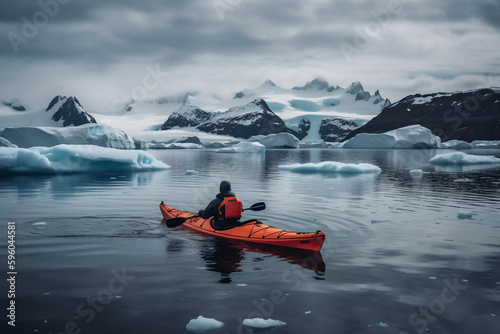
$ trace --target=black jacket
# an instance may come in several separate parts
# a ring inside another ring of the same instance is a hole
[[[235,196],[234,192],[229,191],[227,192],[222,192],[216,195],[216,198],[209,203],[205,210],[201,210],[199,213],[200,217],[207,219],[211,217],[215,217],[215,221],[217,221],[218,215],[219,215],[218,210],[219,205],[223,202],[223,198],[228,197]],[[235,223],[233,222],[227,222],[230,223]]]

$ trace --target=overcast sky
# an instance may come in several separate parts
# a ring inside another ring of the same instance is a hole
[[[409,94],[462,90],[488,86],[500,86],[500,0],[319,0],[315,1],[301,0],[153,0],[143,1],[121,0],[50,0],[30,1],[0,0],[0,99],[18,98],[30,108],[42,108],[57,94],[77,96],[86,108],[95,112],[106,112],[113,100],[134,94],[150,99],[195,89],[230,97],[240,89],[256,87],[268,78],[285,88],[303,84],[319,75],[332,84],[347,87],[352,81],[360,81],[371,94],[377,89],[394,102]]]

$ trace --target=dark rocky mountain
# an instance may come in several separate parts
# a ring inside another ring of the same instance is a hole
[[[169,117],[163,124],[159,130],[166,130],[170,129],[174,127],[195,127],[209,120],[214,114],[203,110],[195,106],[183,106],[178,110],[172,113]]]
[[[93,123],[97,123],[94,117],[87,113],[79,102],[76,97],[65,97],[59,95],[54,98],[50,103],[46,109],[46,112],[54,112],[52,116],[52,120],[56,122],[62,121],[64,127],[69,126],[78,126],[84,124]]]
[[[338,142],[351,132],[359,127],[356,123],[348,120],[336,117],[331,117],[325,118],[321,121],[319,132],[320,138],[326,142]]]
[[[443,142],[450,140],[462,140],[468,142],[476,140],[500,140],[500,91],[487,88],[463,92],[429,94],[425,95],[418,94],[408,96],[399,101],[384,108],[382,112],[363,126],[349,133],[343,140],[351,138],[360,133],[381,133],[407,126],[419,124],[431,130],[433,134],[439,136]]]

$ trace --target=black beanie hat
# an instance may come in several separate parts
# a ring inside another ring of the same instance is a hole
[[[220,184],[220,190],[221,194],[223,192],[227,192],[231,191],[231,185],[229,181],[222,181]]]

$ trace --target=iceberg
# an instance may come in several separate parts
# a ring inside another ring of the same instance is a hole
[[[186,330],[200,333],[210,331],[220,328],[224,327],[224,323],[212,318],[206,318],[200,315],[197,319],[191,319],[186,326]]]
[[[446,149],[454,149],[458,150],[467,149],[471,149],[472,147],[472,145],[471,144],[464,141],[458,140],[451,140],[444,142],[441,144],[441,148]]]
[[[311,163],[284,165],[279,165],[277,169],[301,173],[312,173],[316,172],[333,173],[343,173],[347,174],[366,173],[380,173],[381,169],[377,166],[371,164],[365,163],[361,163],[357,164],[353,163],[344,163],[332,161],[326,161],[318,163]]]
[[[264,153],[266,149],[264,145],[257,142],[242,142],[233,146],[219,149],[215,152],[220,153]]]
[[[8,173],[25,173],[29,174],[38,173],[69,173],[92,172],[115,171],[139,171],[168,169],[170,167],[144,151],[134,150],[121,150],[110,148],[106,148],[93,145],[63,145],[65,144],[52,147],[34,147],[29,149],[21,148],[0,147],[0,171]]]
[[[342,146],[343,148],[364,149],[424,149],[439,148],[441,144],[441,140],[439,137],[432,134],[431,130],[428,129],[419,125],[412,125],[379,134],[369,133],[360,133],[344,142]]]
[[[248,319],[248,318],[243,320],[243,325],[246,326],[256,328],[267,328],[286,325],[286,323],[282,321],[269,318],[269,319],[256,318]]]
[[[258,142],[266,147],[266,149],[279,148],[297,148],[299,144],[298,138],[293,135],[289,133],[275,133],[277,134],[264,135],[260,135],[249,138],[249,141],[254,142]]]
[[[123,131],[115,129],[110,126],[91,123],[74,127],[68,127],[64,128],[58,127],[29,127],[7,128],[0,132],[0,136],[6,139],[11,143],[24,148],[39,146],[49,147],[61,144],[78,145],[94,145],[122,149],[135,149],[136,145],[133,138]]]
[[[500,149],[500,141],[490,141],[480,140],[476,140],[471,143],[472,147],[477,148]]]
[[[453,166],[469,165],[480,164],[500,164],[500,159],[493,156],[472,155],[461,152],[455,152],[442,154],[437,155],[428,161],[432,164],[438,165]]]

